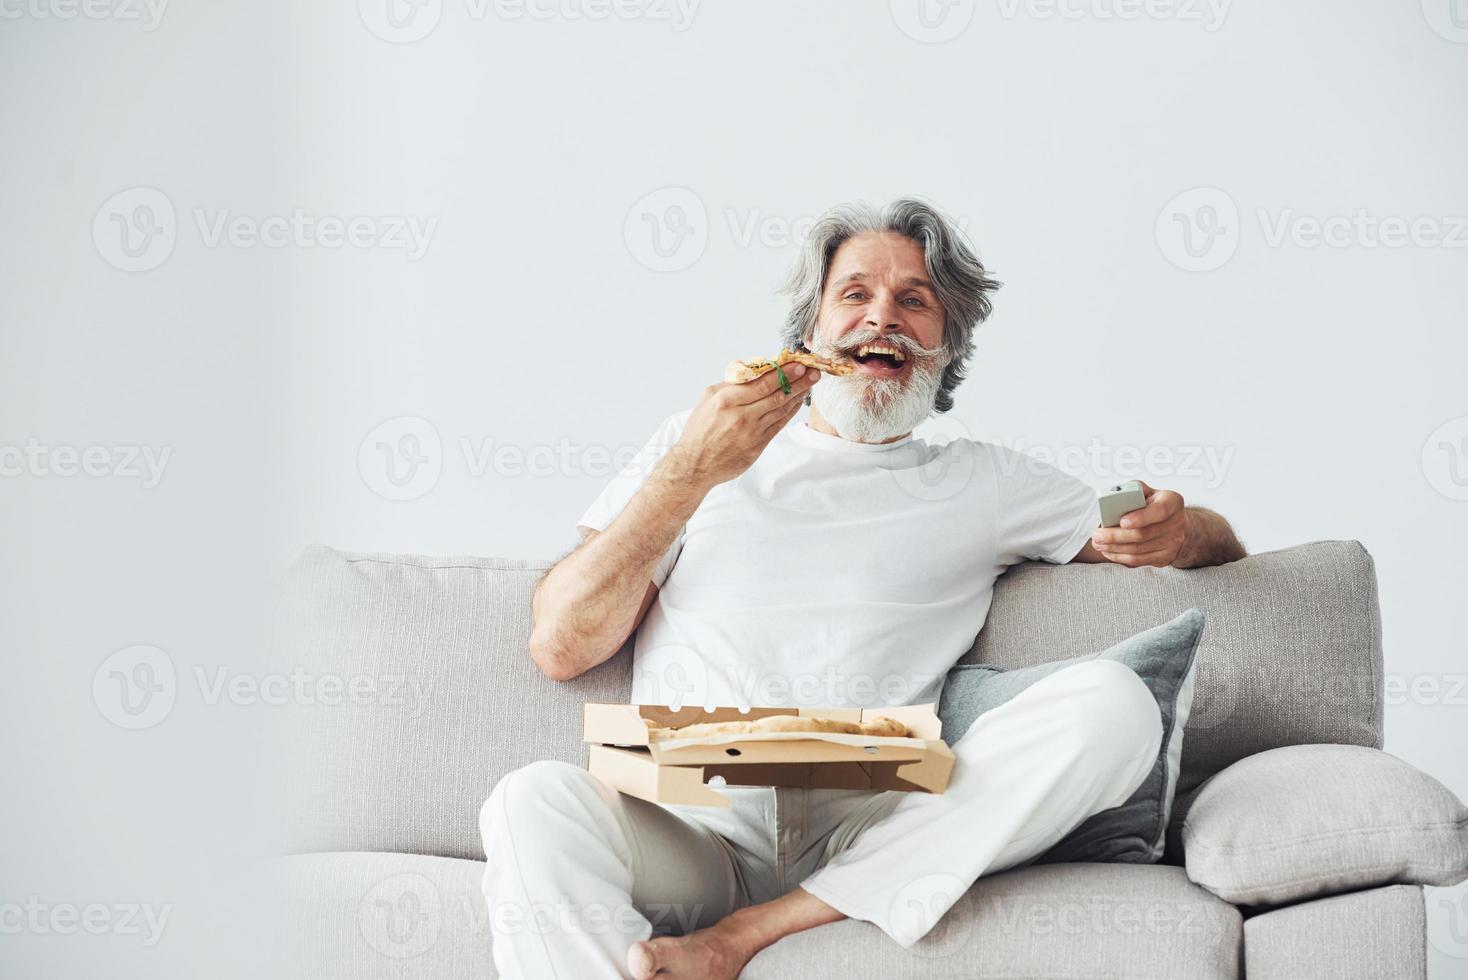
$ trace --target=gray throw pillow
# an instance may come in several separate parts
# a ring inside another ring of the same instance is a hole
[[[1189,809],[1181,829],[1188,878],[1234,905],[1276,905],[1391,884],[1451,886],[1468,879],[1468,810],[1451,790],[1405,761],[1375,748],[1336,744],[1313,744],[1279,747],[1242,758],[1208,780]]]
[[[1103,651],[1026,668],[1008,670],[990,665],[956,665],[947,675],[938,710],[945,740],[951,745],[958,740],[981,713],[1006,702],[1033,683],[1066,666],[1093,659],[1112,659],[1127,665],[1138,674],[1155,696],[1161,713],[1164,737],[1156,764],[1136,792],[1122,804],[1091,816],[1032,863],[1088,862],[1154,863],[1160,859],[1166,846],[1166,831],[1177,785],[1184,731],[1192,703],[1195,654],[1204,628],[1204,614],[1193,607],[1166,624],[1143,631]]]

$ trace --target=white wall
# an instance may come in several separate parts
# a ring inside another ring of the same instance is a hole
[[[1323,538],[1359,538],[1377,559],[1390,681],[1386,747],[1467,797],[1464,591],[1468,545],[1468,128],[1462,123],[1468,44],[1447,0],[1204,4],[1095,0],[930,3],[926,29],[909,2],[623,4],[634,16],[589,17],[596,0],[501,1],[430,0],[399,30],[383,19],[384,3],[166,6],[154,27],[115,18],[59,20],[60,0],[37,0],[0,30],[3,202],[3,443],[173,447],[166,478],[149,491],[123,477],[65,479],[28,468],[0,482],[7,538],[18,543],[5,603],[18,630],[16,730],[41,745],[19,776],[99,766],[102,784],[121,779],[105,753],[137,751],[68,697],[112,651],[140,642],[165,647],[181,671],[249,660],[259,570],[310,540],[353,549],[553,557],[571,545],[573,522],[606,479],[607,455],[642,442],[664,415],[687,407],[729,358],[774,351],[783,306],[772,290],[793,253],[792,231],[832,202],[921,194],[958,217],[1004,285],[954,413],[932,428],[1036,448],[1099,485],[1151,450],[1146,479],[1227,514],[1252,552]],[[1429,892],[1435,978],[1468,974],[1468,888]],[[359,232],[385,245],[328,247],[317,230],[289,233],[283,248],[251,243],[249,231],[297,209],[313,220],[364,218]],[[126,258],[112,221],[150,203],[175,242]],[[20,822],[12,832],[41,848],[56,828],[97,833],[82,796],[61,794],[47,821]],[[77,859],[64,875],[35,858],[15,869],[85,890],[99,871],[131,884],[128,862]],[[394,489],[376,443],[418,437],[425,482]],[[179,764],[210,777],[196,730],[171,725],[178,760],[133,759],[159,785]],[[238,711],[209,735],[247,761],[252,714]],[[1217,216],[1212,247],[1190,258],[1180,230]],[[538,475],[514,469],[503,446],[550,455]],[[181,830],[144,814],[134,830],[162,841]],[[648,233],[693,230],[661,258]],[[1327,222],[1339,245],[1312,243],[1310,222]],[[1415,243],[1381,244],[1388,237],[1415,220]],[[398,219],[421,233],[404,249]]]

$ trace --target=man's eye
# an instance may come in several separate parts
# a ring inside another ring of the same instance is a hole
[[[864,298],[865,294],[859,291],[853,291],[846,294],[844,298],[849,300],[854,299],[860,299]]]
[[[905,302],[916,304],[920,306],[924,304],[923,300],[919,297],[914,296],[912,297],[908,297]]]

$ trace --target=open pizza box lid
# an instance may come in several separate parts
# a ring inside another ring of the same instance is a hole
[[[955,758],[941,738],[941,724],[932,704],[864,709],[840,708],[713,708],[591,703],[584,705],[584,741],[590,743],[588,769],[617,790],[651,802],[728,807],[728,799],[706,785],[715,778],[730,786],[770,786],[944,792]],[[672,728],[707,722],[748,721],[773,715],[789,715],[861,722],[884,716],[905,723],[912,737],[898,738],[811,732],[706,736],[702,738],[650,741],[648,722]]]

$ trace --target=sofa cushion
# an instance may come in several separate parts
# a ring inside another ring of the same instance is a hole
[[[1145,630],[1099,653],[1010,671],[989,665],[959,665],[947,674],[939,710],[945,739],[951,743],[962,736],[979,715],[1006,702],[1037,681],[1069,665],[1091,659],[1110,659],[1123,663],[1137,673],[1157,700],[1164,729],[1161,749],[1152,770],[1132,796],[1120,805],[1093,815],[1037,859],[1037,863],[1085,861],[1151,863],[1160,859],[1165,848],[1168,820],[1179,771],[1185,725],[1192,701],[1194,658],[1205,623],[1201,611],[1191,608],[1167,623]]]
[[[1422,887],[1394,885],[1311,901],[1249,917],[1244,922],[1245,975],[1250,980],[1419,980],[1429,975],[1424,934],[1427,930]]]
[[[1181,830],[1185,864],[1190,879],[1227,901],[1241,905],[1278,904],[1390,883],[1452,885],[1468,878],[1468,808],[1440,782],[1382,750],[1342,745],[1309,745],[1274,749],[1237,762],[1211,779],[1192,802]]]
[[[1028,866],[980,878],[929,933],[910,948],[902,948],[869,922],[846,920],[786,937],[757,955],[742,973],[741,980],[785,980],[790,977],[840,977],[846,980],[888,980],[913,977],[937,980],[1009,980],[1020,978],[1062,978],[1076,980],[1237,980],[1240,974],[1243,923],[1238,910],[1188,882],[1181,868],[1158,865],[1076,863]]]
[[[581,718],[584,701],[625,702],[630,686],[630,657],[621,655],[570,682],[557,683],[540,674],[528,656],[531,590],[548,562],[349,554],[314,546],[302,552],[278,580],[277,634],[272,651],[279,672],[338,678],[339,698],[293,700],[273,713],[277,743],[270,772],[281,780],[277,850],[388,850],[482,859],[476,814],[496,782],[505,772],[544,758],[585,765]]]
[[[799,976],[870,980],[917,977],[957,980],[1012,980],[1019,977],[1097,980],[1238,980],[1243,922],[1237,910],[1188,882],[1180,869],[1161,866],[1066,864],[1020,868],[981,878],[925,938],[906,950],[868,922],[843,921],[786,937],[753,958],[741,980],[781,980]],[[484,866],[481,862],[389,853],[336,852],[278,858],[269,862],[267,905],[279,915],[273,944],[281,960],[271,975],[298,980],[385,980],[412,976],[418,980],[494,979],[490,918],[481,887]]]
[[[276,858],[266,863],[266,905],[273,916],[270,946],[280,957],[270,975],[297,980],[398,980],[409,976],[423,980],[491,980],[497,975],[491,957],[491,936],[488,907],[481,888],[485,865],[476,861],[394,853],[334,852]]]
[[[1194,702],[1188,722],[1178,792],[1183,794],[1237,759],[1287,744],[1334,743],[1382,746],[1383,692],[1380,619],[1373,562],[1358,541],[1325,541],[1259,554],[1224,565],[1201,569],[1129,568],[1108,564],[1018,564],[999,579],[985,627],[963,662],[1023,667],[1096,651],[1173,616],[1177,610],[1196,606],[1207,615],[1208,629],[1198,650]]]

